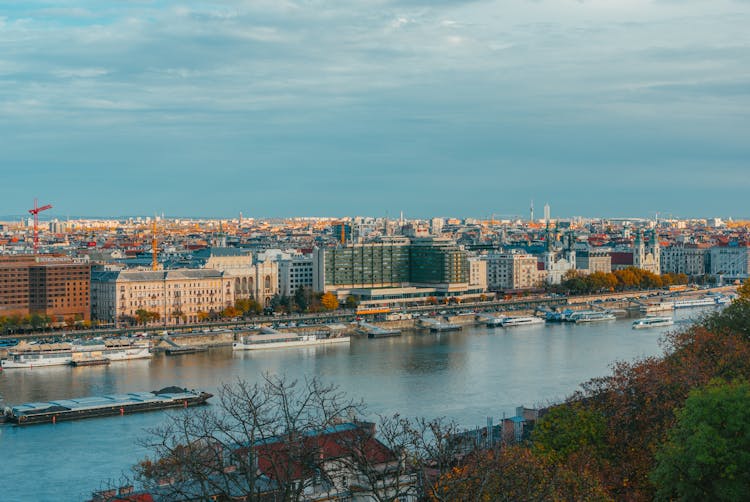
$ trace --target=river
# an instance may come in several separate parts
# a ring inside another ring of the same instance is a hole
[[[242,379],[256,381],[265,371],[298,380],[310,375],[338,385],[351,397],[366,401],[370,415],[398,412],[405,416],[448,417],[467,427],[484,424],[489,415],[496,420],[514,413],[515,406],[536,406],[563,399],[588,379],[607,374],[613,362],[661,354],[660,335],[669,328],[638,330],[631,329],[632,318],[602,323],[542,325],[510,328],[465,327],[462,331],[437,334],[417,334],[374,340],[357,338],[347,345],[237,352],[225,347],[202,353],[170,357],[159,355],[150,360],[120,362],[98,367],[56,367],[10,370],[0,373],[0,392],[6,404],[156,389],[171,385],[213,391],[221,383]],[[136,442],[146,428],[160,424],[166,411],[26,427],[0,426],[0,501],[82,501],[105,482],[116,480],[146,453]],[[695,309],[676,312],[677,326],[701,312]]]

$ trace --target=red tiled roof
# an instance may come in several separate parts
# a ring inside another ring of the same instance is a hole
[[[367,458],[369,463],[380,464],[395,460],[395,454],[382,443],[365,430],[361,429],[353,429],[306,437],[302,441],[302,445],[281,441],[269,443],[256,447],[259,471],[271,478],[283,480],[300,479],[313,475],[314,466],[304,464],[312,463],[350,456],[353,449],[357,449],[357,454]],[[295,458],[295,451],[312,452],[319,458]]]

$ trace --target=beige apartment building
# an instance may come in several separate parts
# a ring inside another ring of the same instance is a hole
[[[92,273],[91,289],[92,297],[92,315],[94,319],[112,324],[132,323],[137,317],[137,311],[142,310],[158,314],[158,319],[153,320],[152,324],[172,325],[198,322],[201,313],[219,312],[235,303],[235,279],[220,271],[203,269],[178,269],[159,271],[109,271]]]
[[[517,252],[509,253],[491,254],[486,257],[487,265],[487,288],[493,290],[530,289],[538,286],[544,275],[544,271],[538,270],[538,261],[537,257],[529,254]]]

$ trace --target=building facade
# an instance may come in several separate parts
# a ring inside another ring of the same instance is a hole
[[[750,267],[750,247],[746,244],[738,245],[716,246],[710,249],[710,274],[720,276],[718,275],[740,278],[747,278]]]
[[[279,291],[278,264],[274,261],[268,260],[260,261],[254,258],[249,251],[233,248],[216,247],[203,249],[193,254],[202,268],[214,270],[223,272],[225,277],[234,281],[233,290],[236,299],[254,299],[264,306],[269,306],[271,300]]]
[[[469,285],[469,263],[466,251],[448,239],[438,238],[414,239],[409,248],[409,283],[413,285],[433,285],[438,284]]]
[[[281,296],[293,296],[299,288],[313,288],[313,259],[312,255],[299,255],[286,259],[278,260],[278,291]]]
[[[488,283],[487,261],[482,257],[468,257],[469,265],[469,287],[472,289],[479,289],[482,291],[487,291]]]
[[[522,289],[530,289],[538,286],[540,281],[540,276],[537,257],[530,254],[519,252],[507,252],[509,253],[490,254],[485,258],[487,265],[487,288],[491,290],[498,291]]]
[[[633,256],[633,266],[640,269],[659,275],[661,274],[661,250],[659,241],[656,232],[652,231],[647,246],[644,240],[643,230],[639,230],[634,243]]]
[[[153,312],[159,316],[152,320],[154,324],[172,325],[199,322],[205,314],[218,313],[235,303],[235,278],[216,270],[179,269],[160,271],[115,271],[93,272],[91,284],[93,317],[102,322],[115,324],[134,323],[138,317],[138,311]]]
[[[37,314],[49,317],[52,323],[62,323],[70,320],[81,321],[90,319],[90,283],[91,269],[88,263],[62,256],[43,255],[39,256],[0,256],[0,316],[6,317],[18,315],[24,316]]]
[[[589,274],[599,272],[607,274],[612,271],[612,259],[610,253],[607,251],[595,250],[577,251],[576,254],[576,269],[582,273]]]
[[[708,246],[688,243],[677,243],[661,249],[661,273],[681,273],[690,276],[701,276],[709,272],[710,252]]]
[[[316,248],[313,252],[313,286],[316,291],[328,291],[347,288],[399,287],[407,284],[409,280],[409,244],[407,239],[395,239],[378,243],[366,244],[358,244],[333,248]]]

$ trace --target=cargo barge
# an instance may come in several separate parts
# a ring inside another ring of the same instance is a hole
[[[157,391],[129,393],[59,400],[48,402],[39,402],[27,403],[4,409],[4,421],[11,422],[19,425],[29,425],[97,417],[121,415],[172,408],[183,408],[204,404],[213,394],[171,386]]]
[[[182,346],[178,347],[171,347],[166,349],[165,352],[166,355],[171,356],[191,354],[202,352],[206,352],[208,349],[208,347],[202,346]]]

